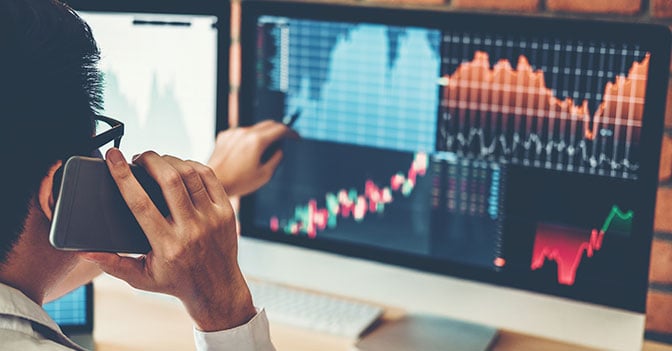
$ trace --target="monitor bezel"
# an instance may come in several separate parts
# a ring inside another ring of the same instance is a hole
[[[230,88],[229,75],[229,51],[231,40],[231,5],[229,0],[218,1],[194,0],[185,1],[175,0],[101,0],[94,1],[85,0],[66,0],[65,2],[76,11],[108,13],[132,13],[186,15],[206,15],[218,17],[217,69],[216,118],[215,134],[229,127],[229,92]]]
[[[662,136],[670,53],[670,32],[667,27],[660,25],[566,18],[483,14],[432,9],[408,8],[394,8],[387,5],[349,5],[322,3],[306,3],[291,1],[248,1],[242,3],[241,42],[242,77],[255,77],[255,41],[257,18],[263,15],[352,22],[364,22],[435,28],[457,28],[467,31],[506,28],[507,33],[550,35],[562,38],[586,38],[590,40],[599,40],[637,43],[651,54],[644,115],[647,122],[642,129],[641,161],[639,182],[643,182],[642,189],[646,200],[642,207],[642,212],[633,224],[633,231],[640,234],[642,238],[633,249],[641,258],[635,270],[643,273],[640,280],[631,283],[640,288],[639,300],[625,307],[614,304],[604,304],[617,309],[644,313],[646,308],[650,251],[653,233],[653,221],[658,178],[659,159]],[[519,289],[571,300],[601,305],[587,298],[563,296],[549,288],[544,289],[522,282],[512,282],[494,272],[488,272],[483,269],[395,252],[339,242],[314,240],[298,236],[283,235],[255,227],[253,220],[256,196],[252,195],[241,198],[239,214],[241,235],[271,242],[291,245],[423,271],[476,281],[482,283]],[[255,80],[242,78],[239,100],[241,125],[253,124]]]

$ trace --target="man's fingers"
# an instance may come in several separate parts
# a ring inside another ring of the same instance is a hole
[[[111,174],[120,191],[122,196],[144,232],[147,236],[150,243],[153,247],[158,243],[154,233],[161,233],[165,232],[166,226],[166,221],[132,173],[129,166],[120,151],[115,148],[110,148],[106,154],[106,161]]]
[[[155,179],[161,188],[163,194],[173,219],[177,221],[191,217],[194,213],[194,206],[184,181],[179,171],[153,151],[146,151],[133,162],[143,167],[148,172],[151,177]]]
[[[141,259],[129,257],[123,257],[117,254],[111,253],[83,253],[79,256],[88,261],[95,263],[100,269],[109,274],[127,282],[132,286],[139,289],[145,289],[151,286],[147,281],[147,277],[145,274],[144,259]]]
[[[259,122],[258,122],[250,127],[250,128],[255,129],[261,129],[266,128],[275,124],[279,124],[281,123],[272,119],[267,119]]]
[[[229,202],[229,200],[224,187],[211,168],[202,164],[198,163],[194,161],[185,161],[188,163],[198,172],[207,190],[210,199],[215,203],[221,204],[225,201]]]
[[[229,140],[234,140],[239,137],[245,133],[246,128],[231,128],[226,130],[225,130],[218,133],[216,137],[216,144],[225,143]]]
[[[283,157],[283,153],[282,150],[277,150],[273,155],[262,167],[263,173],[268,176],[269,179],[279,165]]]
[[[297,132],[283,124],[278,122],[274,122],[269,124],[264,124],[263,127],[255,128],[255,131],[258,135],[262,147],[266,148],[274,142],[280,139],[285,138],[298,138],[299,136]]]
[[[212,200],[199,172],[193,165],[195,163],[189,163],[172,156],[164,155],[163,158],[164,159],[179,172],[185,184],[192,201],[196,208],[204,208],[212,204],[213,200]]]

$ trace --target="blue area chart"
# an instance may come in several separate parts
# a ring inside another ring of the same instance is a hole
[[[440,71],[440,31],[416,28],[399,28],[382,25],[318,22],[302,20],[290,20],[286,28],[289,32],[280,36],[278,52],[282,61],[286,59],[286,64],[278,67],[288,70],[279,74],[287,84],[286,114],[301,111],[301,117],[295,126],[303,138],[351,144],[403,151],[432,151],[435,147],[437,110],[439,105],[437,78]]]

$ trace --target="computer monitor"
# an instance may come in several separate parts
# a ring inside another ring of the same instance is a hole
[[[125,134],[120,148],[127,158],[147,150],[205,163],[213,149],[216,131],[228,128],[228,59],[230,36],[230,5],[228,1],[126,0],[92,1],[78,0],[69,2],[90,26],[101,51],[100,67],[104,77],[104,113],[125,123]]]
[[[670,50],[669,30],[662,26],[548,18],[535,18],[345,5],[250,1],[242,3],[242,47],[241,124],[299,114],[294,126],[303,139],[283,143],[284,159],[267,186],[241,201],[241,265],[247,274],[270,280],[351,296],[585,345],[616,349],[642,347],[651,239]]]
[[[61,298],[46,304],[43,306],[46,311],[62,329],[67,334],[86,332],[91,332],[93,329],[93,293],[92,284],[88,284],[78,288]]]
[[[230,37],[230,5],[228,1],[124,0],[68,0],[68,4],[88,23],[101,52],[100,68],[104,79],[104,114],[125,122],[125,134],[120,147],[127,157],[150,149],[162,154],[171,154],[183,158],[205,162],[212,151],[217,130],[228,128],[228,56]],[[93,289],[91,283],[45,306],[47,311],[67,334],[91,332],[93,327]]]

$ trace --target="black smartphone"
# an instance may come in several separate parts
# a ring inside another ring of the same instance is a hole
[[[56,248],[65,250],[90,251],[142,254],[147,253],[151,248],[145,235],[123,198],[104,160],[97,158],[74,156],[67,160],[62,169],[60,184],[57,189],[55,209],[50,231],[50,243]],[[159,186],[149,174],[140,166],[130,165],[132,172],[162,214],[168,216],[169,212]]]

